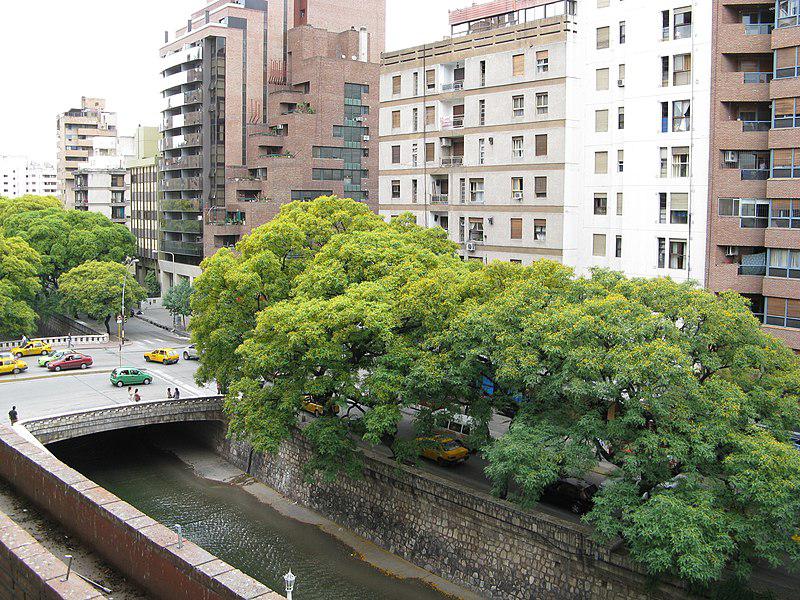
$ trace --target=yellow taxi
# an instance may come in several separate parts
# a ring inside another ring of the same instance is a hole
[[[469,450],[463,443],[452,437],[441,435],[437,435],[430,437],[423,437],[415,439],[419,445],[419,454],[423,457],[435,461],[438,465],[455,464],[468,460],[469,456]]]
[[[325,410],[323,405],[319,403],[309,396],[306,396],[302,402],[302,407],[305,411],[310,413],[320,418],[324,413]],[[339,406],[335,405],[333,410],[334,414],[339,414]]]
[[[4,357],[0,359],[0,374],[16,374],[27,369],[28,367],[27,363],[14,357]]]
[[[179,359],[179,355],[177,351],[171,348],[161,348],[145,353],[144,356],[146,362],[158,362],[165,365],[178,363]]]
[[[26,343],[11,349],[11,353],[18,358],[25,356],[31,356],[46,355],[53,352],[52,347],[48,344],[40,340],[31,340]]]

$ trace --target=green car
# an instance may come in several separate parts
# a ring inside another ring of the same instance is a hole
[[[130,367],[121,367],[113,370],[110,375],[110,380],[112,385],[119,387],[138,385],[149,385],[153,378],[151,374],[141,369]]]
[[[59,350],[50,355],[42,355],[38,360],[38,367],[47,367],[50,362],[63,358],[67,351],[65,350]]]

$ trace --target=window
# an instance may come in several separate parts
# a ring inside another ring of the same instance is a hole
[[[667,193],[659,193],[659,213],[658,222],[661,224],[665,224],[667,221],[667,211],[668,197]]]
[[[593,234],[593,256],[606,256],[606,234]]]
[[[595,110],[595,132],[608,132],[608,112],[607,108],[602,110]]]
[[[484,203],[484,181],[483,177],[478,179],[469,179],[470,193],[470,201],[476,203]]]
[[[462,244],[465,240],[465,237],[466,221],[465,217],[461,216],[463,217],[459,217],[459,240]]]
[[[479,99],[478,103],[479,125],[481,126],[485,125],[486,107],[486,103],[485,99]]]
[[[610,42],[610,27],[603,27],[597,28],[596,33],[596,49],[604,49],[609,48]]]
[[[523,229],[523,222],[522,218],[510,218],[510,235],[511,239],[522,239]]]
[[[436,79],[435,74],[435,69],[430,69],[425,71],[426,86],[427,90],[431,90],[435,89],[435,84],[436,86],[435,79]]]
[[[790,228],[796,229],[800,227],[800,200],[794,199],[771,199],[769,227]],[[720,199],[720,210],[722,207],[722,199]]]
[[[522,177],[512,177],[511,182],[512,198],[516,200],[522,200],[524,196],[524,181]]]
[[[594,170],[595,174],[604,174],[608,173],[608,152],[604,151],[595,152],[594,165]]]
[[[770,205],[770,201],[766,199],[743,198],[736,201],[738,208],[740,219],[740,227],[745,228],[765,228],[769,225]]]
[[[435,143],[425,143],[425,162],[433,162],[435,159]]]
[[[624,171],[624,150],[620,149],[617,152],[617,171],[621,173]]]
[[[524,117],[524,96],[522,95],[512,96],[512,109],[514,117]]]
[[[690,7],[675,9],[673,21],[673,39],[681,39],[691,37],[692,29],[692,12]]]
[[[483,218],[475,217],[469,217],[469,241],[473,241],[480,242],[484,241]]]
[[[784,327],[800,328],[800,300],[794,299],[778,298],[770,297],[765,299],[766,303],[766,324]]]
[[[739,216],[739,200],[730,198],[720,198],[718,201],[718,212],[719,216]]]
[[[670,193],[670,224],[688,224],[689,197],[688,193]]]
[[[413,86],[412,95],[417,96],[419,93],[419,73],[420,72],[416,71],[413,74]]]
[[[620,235],[616,235],[615,240],[615,257],[617,258],[621,258],[622,256],[622,236]]]
[[[391,195],[392,199],[400,199],[400,180],[391,180]]]
[[[666,265],[666,238],[658,238],[658,258],[657,267],[663,269]]]
[[[624,107],[619,107],[618,110],[618,121],[617,125],[620,130],[624,129],[625,127],[625,111]]]
[[[539,241],[546,241],[546,219],[534,219],[534,240]]]
[[[773,116],[774,114],[773,125],[774,128],[791,128],[800,127],[800,98],[785,98],[781,99],[775,99],[773,107]]]
[[[616,196],[616,215],[618,216],[622,216],[623,214],[623,194],[622,192],[618,192]]]
[[[792,78],[798,76],[798,47],[790,47],[786,48],[780,48],[775,51],[775,71],[774,76],[776,79],[781,78]]]
[[[396,111],[392,111],[392,129],[396,129],[400,128],[401,124],[400,117],[400,112],[401,111],[397,110]]]
[[[625,83],[625,64],[619,64],[618,67],[618,81],[617,83],[618,87],[624,87]]]
[[[512,139],[512,158],[522,158],[524,155],[523,140],[523,136],[513,136]]]
[[[415,107],[415,108],[412,109],[412,131],[417,133],[418,129],[418,125],[419,109]]]
[[[417,167],[418,165],[418,142],[417,144],[416,142],[412,144],[412,167]]]
[[[605,68],[601,69],[596,69],[596,90],[600,91],[609,89],[609,68]]]
[[[395,145],[391,147],[392,156],[391,158],[392,164],[399,164],[401,159],[400,158],[400,147],[399,145]]]
[[[425,106],[425,124],[431,126],[435,126],[435,121],[436,111],[435,106]]]
[[[800,0],[778,0],[777,25],[778,28],[788,27],[800,25]]]
[[[486,60],[481,60],[479,64],[479,85],[482,87],[486,85]]]
[[[535,156],[546,156],[548,152],[548,143],[547,134],[536,134],[535,137]]]
[[[665,133],[669,131],[669,102],[660,102],[661,108],[661,132]]]
[[[661,56],[661,87],[668,87],[670,82],[669,75],[670,70],[669,67],[669,56]]]
[[[400,95],[401,91],[401,76],[397,75],[392,77],[392,95]]]
[[[673,132],[685,132],[690,130],[690,100],[672,101],[672,126]]]
[[[549,111],[549,95],[546,91],[542,93],[536,93],[535,99],[536,101],[536,105],[537,115],[547,115]]]
[[[604,193],[594,193],[594,215],[607,215],[607,195]]]
[[[481,165],[485,164],[485,139],[481,138],[478,141],[478,164]]]
[[[625,44],[626,38],[626,22],[624,21],[620,21],[619,24],[619,44]]]
[[[525,66],[525,54],[517,54],[512,56],[512,76],[516,77],[520,76],[524,76]]]
[[[796,279],[800,278],[800,250],[780,249],[771,248],[767,250],[768,256],[768,266],[767,275],[774,277]]]
[[[459,181],[459,199],[461,203],[465,203],[466,193],[466,179],[464,178],[460,178]]]
[[[549,72],[549,51],[545,50],[543,51],[536,51],[536,65],[537,73],[541,74]]]
[[[796,178],[800,177],[800,148],[787,148],[785,149],[778,149],[772,150],[772,168],[771,177],[776,178]]]
[[[689,147],[672,147],[672,170],[673,168],[672,177],[689,177]]]
[[[411,182],[412,186],[412,191],[411,196],[412,202],[416,203],[418,199],[418,180],[413,178]]]
[[[684,240],[676,240],[670,239],[669,248],[669,269],[684,270],[686,269],[686,250],[687,242]]]
[[[691,83],[691,54],[682,54],[673,56],[673,85],[676,86],[687,85]]]
[[[534,178],[535,190],[535,194],[536,198],[547,198],[547,176],[537,176]]]

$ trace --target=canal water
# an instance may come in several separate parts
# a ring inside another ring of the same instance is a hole
[[[119,432],[113,436],[102,435],[54,445],[50,450],[61,460],[151,517],[169,526],[180,522],[186,538],[282,594],[284,587],[282,576],[290,569],[297,575],[294,600],[443,600],[446,596],[417,581],[397,579],[385,574],[354,556],[352,550],[315,526],[302,523],[286,517],[237,486],[210,481],[196,476],[190,468],[175,456],[158,448],[139,433]]]

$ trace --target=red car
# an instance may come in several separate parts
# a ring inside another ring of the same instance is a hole
[[[47,366],[49,370],[58,372],[63,370],[74,369],[85,369],[93,365],[92,357],[75,352],[65,354],[65,355],[59,359],[49,362]]]

